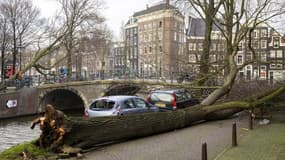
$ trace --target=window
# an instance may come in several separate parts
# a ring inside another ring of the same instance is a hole
[[[196,49],[196,43],[189,43],[189,50],[191,51],[195,51]]]
[[[196,61],[196,56],[194,54],[190,54],[189,57],[189,62],[195,63]]]
[[[127,100],[123,103],[125,108],[135,108],[135,106],[132,101],[133,100]]]
[[[275,64],[270,64],[270,68],[273,69],[275,69],[276,68]]]
[[[145,42],[146,42],[150,39],[149,38],[148,34],[145,34],[144,37]]]
[[[198,55],[197,57],[199,62],[201,59],[201,55]]]
[[[162,26],[162,21],[159,21],[159,28],[163,27]]]
[[[174,32],[174,41],[177,41],[177,32]]]
[[[150,45],[149,50],[149,52],[152,52],[152,47]]]
[[[162,32],[158,32],[158,36],[159,40],[162,40]]]
[[[111,101],[104,99],[96,101],[95,102],[91,104],[90,109],[93,110],[99,110],[97,109],[102,110],[109,110],[113,108],[115,104],[115,102],[113,101]]]
[[[137,108],[147,108],[148,107],[144,100],[137,98],[136,99],[135,97],[134,102]]]
[[[198,43],[198,50],[201,51],[203,50],[203,44],[202,43]]]
[[[276,58],[282,58],[283,57],[282,50],[277,50],[276,53]]]
[[[217,47],[218,51],[223,51],[224,49],[224,44],[218,44],[218,49]]]
[[[266,66],[261,66],[261,70],[266,70]]]
[[[266,57],[266,53],[265,52],[261,52],[260,55],[260,61],[262,62],[266,62],[267,58]]]
[[[134,48],[134,58],[137,58],[137,48]]]
[[[148,29],[151,29],[152,28],[152,24],[150,22],[148,25]]]
[[[274,48],[278,48],[279,46],[279,37],[273,37],[273,46]]]
[[[137,45],[137,37],[135,35],[134,40],[134,45]]]
[[[217,44],[213,43],[212,42],[210,50],[212,51],[216,51],[216,45]]]
[[[210,58],[210,62],[216,62],[216,55],[210,55],[209,58]]]
[[[242,55],[238,55],[237,58],[237,63],[238,65],[242,65],[243,63],[243,56]]]
[[[220,55],[219,58],[220,61],[224,61],[224,55]]]
[[[255,49],[259,48],[259,44],[257,40],[254,40],[253,43],[253,48]]]
[[[267,29],[262,29],[261,32],[261,37],[267,37]]]
[[[265,40],[261,40],[261,48],[264,48],[262,49],[267,48],[267,41]]]
[[[275,51],[273,50],[271,51],[270,52],[270,58],[275,58],[276,56]]]
[[[240,42],[238,46],[238,49],[241,50],[243,49],[243,42]]]
[[[283,65],[281,64],[277,64],[276,67],[278,69],[282,69],[283,67]]]
[[[270,58],[283,58],[283,54],[282,50],[271,50],[270,53]]]
[[[258,38],[258,31],[256,30],[253,31],[253,36],[254,38]]]
[[[159,46],[160,53],[161,52],[163,51],[162,46]]]
[[[171,102],[173,100],[173,96],[171,94],[163,93],[152,93],[150,97],[151,101],[155,102],[159,101],[166,102]]]

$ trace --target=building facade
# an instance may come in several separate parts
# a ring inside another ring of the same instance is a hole
[[[274,29],[265,23],[261,23],[257,26],[256,26],[251,35],[247,34],[244,39],[240,42],[238,47],[238,51],[235,57],[235,61],[238,66],[246,65],[239,71],[237,78],[241,80],[266,80],[272,83],[285,79],[284,61],[285,47],[285,40],[284,36],[279,33]],[[202,54],[205,29],[205,24],[203,20],[198,18],[194,18],[190,17],[187,32],[187,40],[188,60],[189,64],[187,67],[190,72],[198,73],[200,64],[200,55]],[[217,27],[213,26],[212,38],[210,51],[210,55],[209,59],[211,64],[210,71],[219,71],[219,73],[224,73],[223,69],[224,65],[225,50],[226,48],[225,40],[222,37],[221,33]],[[249,43],[251,43],[254,53],[249,49]]]
[[[203,45],[205,33],[205,23],[203,19],[197,18],[189,17],[188,24],[187,33],[186,46],[187,54],[187,58],[188,62],[186,67],[185,65],[185,73],[197,75],[199,73],[200,67],[201,54],[203,53]],[[212,28],[211,43],[209,59],[210,66],[211,66],[209,71],[213,73],[214,72],[216,72],[217,78],[221,76],[222,76],[223,72],[225,49],[225,39],[223,38],[221,33],[217,26],[213,25]]]
[[[126,59],[125,64],[126,66],[125,71],[125,75],[127,75],[129,77],[134,78],[139,77],[139,64],[138,44],[138,25],[136,22],[136,18],[131,16],[128,22],[125,26],[125,49]]]
[[[269,67],[268,65],[267,79],[269,79],[271,83],[273,83],[277,81],[281,81],[285,79],[285,66],[284,68],[285,60],[285,37],[273,29],[271,29],[270,33],[270,37],[268,41],[268,47],[269,51],[268,60],[270,63]]]
[[[114,61],[113,59],[114,65],[114,77],[123,77],[121,76],[125,75],[126,64],[125,62],[126,58],[125,53],[125,47],[124,42],[116,42],[115,44],[114,42],[113,48],[113,52],[112,50]]]
[[[184,16],[173,6],[169,4],[169,1],[167,1],[150,7],[148,7],[144,10],[135,13],[131,18],[125,28],[126,34],[126,43],[127,49],[131,48],[127,57],[127,67],[129,63],[136,75],[142,78],[170,78],[174,72],[179,72],[182,67],[185,54],[184,51],[185,40],[184,23]]]

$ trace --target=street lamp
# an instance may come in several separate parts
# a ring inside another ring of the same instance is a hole
[[[21,45],[19,46],[17,46],[17,48],[19,51],[19,57],[20,55],[19,60],[19,70],[22,70],[22,47],[24,50],[25,46]]]

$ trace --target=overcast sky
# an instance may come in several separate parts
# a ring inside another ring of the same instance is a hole
[[[158,2],[160,0],[105,0],[106,4],[106,8],[107,9],[103,10],[103,15],[106,17],[109,28],[113,31],[116,36],[120,35],[119,34],[120,27],[122,22],[127,22],[130,15],[131,16],[135,12],[145,9],[147,4],[151,4],[155,2]],[[53,16],[57,9],[56,0],[33,0],[34,4],[40,8],[42,14],[46,17]]]

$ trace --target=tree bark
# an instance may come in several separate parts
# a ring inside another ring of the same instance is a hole
[[[269,101],[285,92],[285,84],[268,92],[261,97],[259,97],[251,101],[233,101],[220,103],[212,105],[197,105],[175,111],[163,112],[158,112],[119,116],[110,117],[82,118],[70,118],[63,115],[61,111],[56,111],[52,106],[48,105],[46,111],[45,116],[35,119],[31,128],[33,128],[36,124],[40,124],[40,126],[42,133],[38,141],[38,145],[44,148],[51,149],[58,152],[63,152],[65,146],[69,146],[75,148],[85,149],[104,144],[156,134],[186,127],[198,122],[212,120],[224,119],[233,115],[233,114],[245,109],[250,109],[262,106],[265,102]]]
[[[189,108],[175,111],[140,114],[109,117],[99,117],[87,119],[88,118],[69,118],[64,116],[63,124],[57,125],[58,119],[54,119],[46,121],[48,117],[42,117],[35,120],[34,123],[38,123],[43,124],[42,129],[42,134],[37,142],[39,146],[53,150],[57,152],[62,152],[63,146],[69,146],[76,148],[87,149],[101,144],[108,143],[152,135],[186,127],[194,123],[201,121],[219,119],[223,119],[241,110],[231,110],[231,112],[221,112],[221,114],[217,113],[210,115],[211,110],[205,110],[200,106],[194,106]],[[54,121],[57,127],[54,127],[49,124]],[[47,138],[52,137],[54,138]]]

